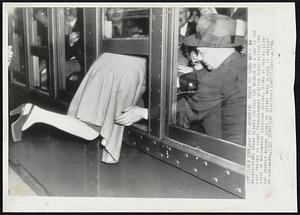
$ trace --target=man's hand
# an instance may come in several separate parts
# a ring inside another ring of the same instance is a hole
[[[148,109],[139,107],[137,106],[130,106],[122,111],[122,114],[116,117],[115,122],[118,124],[126,126],[129,126],[141,120],[142,119],[148,119]]]
[[[71,47],[74,46],[75,43],[79,40],[80,34],[79,32],[72,32],[69,36],[69,43]]]
[[[8,46],[8,65],[9,65],[12,59],[13,55],[13,53],[12,46]]]

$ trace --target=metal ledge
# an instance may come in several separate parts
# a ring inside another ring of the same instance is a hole
[[[184,146],[166,139],[160,140],[152,136],[143,133],[134,128],[126,128],[124,135],[124,142],[131,146],[178,168],[210,183],[231,193],[241,198],[245,198],[245,183],[244,166],[227,160],[200,150],[192,150]]]
[[[220,139],[209,136],[192,130],[187,129],[172,125],[169,125],[169,137],[174,140],[181,142],[185,142],[187,144],[191,146],[218,156],[222,157],[235,163],[238,163],[245,166],[245,146],[243,146],[233,143]]]

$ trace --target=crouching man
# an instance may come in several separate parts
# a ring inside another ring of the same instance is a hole
[[[196,34],[189,36],[184,39],[184,45],[197,47],[198,53],[198,57],[204,66],[202,70],[194,71],[192,75],[196,75],[199,84],[195,96],[185,98],[178,102],[176,121],[180,127],[190,128],[192,121],[202,121],[204,132],[209,135],[245,146],[246,118],[247,67],[246,55],[242,55],[237,52],[235,48],[245,44],[246,40],[236,35],[236,21],[226,16],[218,14],[208,14],[202,16],[197,23]],[[139,107],[126,109],[130,111],[120,115],[116,120],[117,123],[129,125],[144,117],[147,110]]]

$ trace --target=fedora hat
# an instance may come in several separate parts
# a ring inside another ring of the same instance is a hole
[[[184,38],[183,43],[188,46],[202,47],[225,48],[229,48],[239,46],[245,44],[246,40],[242,37],[236,35],[236,21],[227,16],[219,14],[214,14],[210,14],[202,15],[199,20],[196,27],[196,33]]]

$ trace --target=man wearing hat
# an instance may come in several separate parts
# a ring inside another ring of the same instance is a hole
[[[203,69],[193,72],[192,76],[196,76],[199,83],[197,92],[194,96],[185,98],[183,104],[178,106],[177,120],[177,124],[182,127],[189,128],[192,122],[201,120],[206,134],[232,142],[243,145],[245,145],[246,117],[246,103],[247,81],[247,67],[246,56],[236,52],[235,47],[245,44],[247,42],[242,37],[236,36],[236,22],[229,17],[218,14],[208,14],[202,16],[197,24],[196,33],[184,39],[184,44],[188,46],[197,47],[199,57],[204,66]]]
[[[224,15],[216,14],[208,14],[202,16],[197,23],[196,33],[185,38],[183,42],[188,46],[197,47],[198,54],[205,68],[190,73],[191,78],[197,77],[199,84],[196,94],[191,97],[187,97],[178,101],[177,124],[182,127],[190,128],[192,121],[202,122],[206,134],[245,146],[246,116],[247,69],[246,56],[240,54],[236,51],[235,47],[245,44],[247,42],[242,37],[236,36],[236,21]],[[125,112],[116,118],[116,123],[128,126],[138,121],[143,118],[147,120],[148,110],[137,106],[132,106],[122,112]]]

